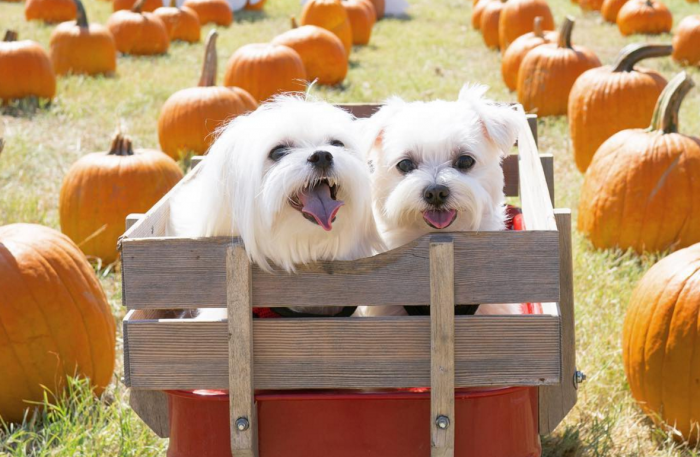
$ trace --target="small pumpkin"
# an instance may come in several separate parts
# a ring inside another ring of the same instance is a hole
[[[344,0],[342,4],[346,11],[351,25],[352,35],[352,41],[354,45],[366,45],[369,43],[373,27],[376,21],[377,15],[371,0]]]
[[[521,63],[527,53],[534,48],[544,44],[552,43],[557,41],[558,33],[553,31],[544,31],[542,25],[542,18],[537,16],[534,20],[534,31],[525,34],[517,38],[510,45],[503,55],[501,67],[502,76],[505,84],[511,91],[515,91],[517,88],[518,75]]]
[[[579,0],[579,5],[583,11],[599,11],[602,9],[602,5],[604,0]]]
[[[352,31],[349,19],[346,11],[343,7],[340,0],[309,0],[304,6],[300,19],[301,26],[310,25],[314,25],[330,31],[339,38],[345,48],[347,56],[351,55],[352,45]]]
[[[471,17],[471,21],[472,27],[476,30],[480,30],[481,22],[481,17],[486,6],[492,2],[500,0],[478,0],[475,4],[472,9]]]
[[[59,24],[52,33],[50,40],[50,55],[55,73],[61,75],[69,73],[94,75],[99,74],[112,74],[116,71],[117,55],[116,45],[112,35],[107,28],[99,24],[89,24],[85,10],[81,0],[74,0],[78,11],[76,22],[66,22]]]
[[[370,0],[372,3],[374,7],[376,14],[376,19],[377,21],[385,17],[385,0]]]
[[[617,18],[619,11],[622,7],[628,0],[604,0],[601,9],[601,15],[605,21],[616,24]]]
[[[533,31],[533,25],[536,17],[542,17],[542,28],[545,30],[553,30],[555,25],[552,13],[546,0],[508,0],[504,5],[499,22],[499,42],[501,50],[505,51],[516,38],[525,34]]]
[[[254,11],[260,11],[264,9],[264,6],[266,2],[266,0],[248,0],[245,6],[245,10]]]
[[[481,17],[480,29],[482,33],[482,37],[486,46],[491,49],[499,49],[499,19],[505,4],[501,1],[492,1],[483,10]]]
[[[679,24],[675,32],[673,40],[673,59],[683,64],[689,65],[700,66],[700,15],[695,15],[684,18]]]
[[[126,54],[141,55],[154,55],[167,53],[170,41],[166,27],[162,20],[155,14],[147,12],[142,12],[141,8],[145,0],[138,0],[131,11],[120,10],[112,14],[108,20],[107,27],[113,35],[118,51]]]
[[[141,149],[134,150],[128,137],[118,133],[114,137],[109,151],[88,154],[74,163],[67,173],[61,188],[59,206],[61,230],[78,245],[87,256],[101,259],[105,263],[111,263],[117,260],[117,241],[124,231],[124,220],[129,213],[145,213],[179,181],[183,175],[177,163],[168,156],[157,150]]]
[[[0,416],[4,421],[20,423],[27,409],[35,407],[32,403],[41,402],[47,387],[49,400],[64,391],[67,377],[76,375],[89,379],[96,395],[100,395],[112,380],[115,360],[115,322],[108,303],[92,267],[78,247],[66,236],[50,228],[32,224],[13,224],[0,227],[0,288],[3,297],[0,306],[0,363],[2,367],[2,388],[0,392]]]
[[[222,26],[227,27],[233,22],[234,14],[230,6],[226,0],[186,0],[183,6],[189,7],[196,12],[199,18],[201,25],[212,23]]]
[[[0,44],[0,100],[7,101],[31,96],[48,99],[52,99],[56,91],[56,81],[50,58],[38,43],[28,40],[17,41],[18,36],[16,32],[8,30],[3,40]]]
[[[274,38],[272,43],[284,45],[293,49],[299,54],[305,67],[307,79],[311,81],[317,80],[319,84],[328,85],[335,85],[341,83],[346,77],[348,70],[348,59],[342,42],[332,33],[322,28],[315,26],[302,26],[288,31]]]
[[[574,25],[574,18],[567,17],[560,31],[557,44],[547,44],[536,47],[526,54],[521,64],[518,76],[517,92],[519,101],[527,111],[536,111],[539,116],[566,115],[570,91],[576,80],[583,72],[601,65],[600,61],[594,53],[588,49],[581,46],[572,46],[571,36]]]
[[[197,13],[189,7],[185,6],[178,8],[175,0],[171,0],[170,6],[157,8],[154,12],[163,22],[165,26],[171,41],[178,40],[193,43],[200,41],[201,26]]]
[[[187,153],[204,154],[215,139],[215,131],[225,122],[239,115],[257,109],[257,104],[254,98],[242,88],[216,86],[216,75],[217,61],[216,46],[217,32],[212,30],[207,39],[203,67],[198,87],[193,87],[181,90],[170,96],[163,106],[158,121],[158,135],[161,149],[172,158],[179,159]]]
[[[575,161],[579,171],[585,172],[599,146],[614,134],[625,129],[642,128],[649,125],[658,99],[667,82],[664,77],[655,71],[634,67],[639,62],[646,58],[669,56],[672,51],[671,45],[655,45],[631,44],[624,48],[613,65],[591,69],[582,74],[576,81],[570,94],[568,112],[570,133]]]
[[[26,0],[24,13],[27,21],[38,20],[49,23],[59,23],[76,19],[77,11],[74,0]]]
[[[637,252],[659,252],[672,248],[682,248],[700,241],[700,179],[700,139],[678,133],[678,112],[683,98],[694,85],[688,74],[681,73],[668,83],[659,99],[649,128],[624,130],[612,136],[600,146],[586,172],[580,199],[578,229],[589,238],[594,247],[602,249],[609,248],[632,249]]]
[[[682,436],[673,436],[680,441],[687,441],[691,447],[696,445],[700,439],[698,428],[700,421],[700,398],[697,394],[700,383],[700,365],[697,359],[700,349],[700,243],[678,251],[661,260],[649,269],[639,282],[632,294],[627,310],[623,328],[622,349],[624,367],[632,395],[646,414],[657,424],[663,426],[667,424]]]
[[[114,12],[122,10],[130,10],[134,7],[138,0],[112,0],[113,8]],[[142,5],[140,10],[146,12],[153,12],[158,8],[163,6],[163,2],[160,0],[145,0]]]
[[[670,33],[673,23],[672,13],[663,3],[658,0],[629,0],[620,8],[616,21],[620,32],[625,36],[635,34],[653,34]]]
[[[258,102],[262,102],[277,94],[288,92],[303,92],[306,84],[306,73],[303,61],[297,52],[287,46],[276,44],[249,44],[240,48],[233,54],[228,62],[224,78],[224,85],[240,87],[252,95]]]

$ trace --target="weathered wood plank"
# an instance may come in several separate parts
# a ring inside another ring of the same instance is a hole
[[[153,390],[142,390],[130,389],[129,405],[132,409],[151,430],[160,438],[169,438],[169,411],[167,394],[161,391]]]
[[[504,172],[505,183],[504,190],[505,195],[510,197],[519,195],[519,189],[520,185],[518,155],[512,154],[505,157],[502,164]],[[540,154],[539,156],[545,176],[552,204],[554,204],[554,168],[553,156],[550,154]]]
[[[204,160],[205,156],[203,155],[199,155],[197,156],[192,156],[190,162],[190,171],[191,171],[197,167]]]

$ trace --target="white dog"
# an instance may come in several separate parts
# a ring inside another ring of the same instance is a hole
[[[298,97],[283,96],[263,105],[251,114],[238,117],[226,127],[211,148],[198,175],[177,194],[171,202],[169,234],[188,237],[241,236],[250,259],[264,269],[271,270],[271,263],[291,272],[295,265],[330,259],[352,259],[369,256],[383,248],[371,211],[370,177],[360,147],[360,133],[352,115],[327,103],[302,100]],[[339,309],[317,308],[313,310],[334,315]]]

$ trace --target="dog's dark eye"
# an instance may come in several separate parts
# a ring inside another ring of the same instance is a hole
[[[463,155],[458,157],[454,164],[454,168],[464,171],[471,169],[475,165],[475,160],[472,156],[468,155]]]
[[[343,147],[345,147],[344,143],[338,140],[332,140],[330,143],[330,145],[337,147],[345,148]]]
[[[397,168],[403,173],[409,173],[417,168],[416,164],[411,160],[409,159],[403,159],[397,164]]]
[[[278,145],[270,151],[269,156],[269,158],[273,161],[278,161],[284,156],[288,153],[288,146],[284,145]]]

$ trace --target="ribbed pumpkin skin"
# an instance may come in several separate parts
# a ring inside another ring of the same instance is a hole
[[[342,4],[346,11],[351,25],[352,35],[352,41],[354,45],[367,45],[370,40],[373,27],[376,21],[377,15],[371,0],[344,0]]]
[[[652,6],[647,5],[648,0],[630,0],[618,11],[617,22],[618,28],[623,35],[642,34],[653,34],[670,33],[673,23],[673,19],[672,14],[664,4],[656,0],[651,0]]]
[[[245,90],[253,96],[258,102],[262,102],[277,94],[288,92],[304,92],[306,84],[306,73],[303,62],[297,52],[287,46],[274,44],[249,44],[240,48],[233,54],[228,62],[224,78],[224,86],[236,86]]]
[[[385,0],[371,0],[372,3],[374,7],[376,14],[376,19],[378,20],[382,19],[385,15]]]
[[[498,31],[499,21],[503,8],[503,3],[499,1],[489,3],[485,8],[481,16],[480,28],[483,40],[486,46],[491,49],[499,49],[499,35]]]
[[[199,42],[201,35],[201,26],[197,13],[189,7],[183,6],[182,8],[170,7],[162,7],[158,8],[153,12],[163,21],[171,41],[178,40],[193,43]]]
[[[579,0],[579,5],[583,11],[600,11],[602,8],[603,0]]]
[[[77,9],[73,0],[26,0],[25,7],[25,16],[26,20],[40,20],[49,23],[58,23],[73,20],[76,18]]]
[[[352,45],[352,29],[346,12],[342,5],[340,0],[310,0],[305,4],[300,17],[300,25],[314,25],[328,30],[339,38],[345,49],[347,56],[351,55]]]
[[[166,53],[169,47],[170,41],[165,25],[159,17],[152,13],[138,13],[122,10],[112,14],[108,20],[107,27],[113,35],[118,51],[126,54],[141,55],[154,55]]]
[[[546,0],[508,0],[503,6],[499,22],[499,42],[501,50],[505,51],[515,39],[529,32],[533,32],[533,23],[536,17],[542,17],[542,30],[553,30],[555,27],[553,16]]]
[[[233,21],[234,15],[228,3],[224,0],[186,0],[183,6],[187,6],[196,12],[199,18],[201,25],[212,23],[222,26],[228,27]]]
[[[115,41],[112,35],[106,27],[99,24],[89,24],[88,28],[80,27],[74,22],[64,22],[56,27],[50,38],[50,55],[55,73],[61,76],[68,73],[93,75],[100,74],[111,74],[116,71],[117,53]]]
[[[684,64],[697,66],[700,65],[700,15],[696,15],[686,17],[679,23],[673,39],[673,59]]]
[[[28,40],[8,42],[0,42],[0,100],[8,100],[34,96],[41,98],[52,99],[56,91],[56,81],[50,58],[39,44]]]
[[[130,10],[135,4],[137,0],[113,0],[113,11]],[[141,11],[146,12],[152,12],[159,8],[163,6],[162,0],[145,0],[142,6]]]
[[[276,37],[271,43],[285,45],[295,50],[301,58],[306,71],[307,79],[311,81],[318,79],[318,84],[333,85],[341,83],[346,77],[348,70],[348,58],[342,43],[336,36],[324,29],[314,26],[303,26],[286,32]]]
[[[518,74],[522,61],[530,50],[545,44],[556,42],[558,34],[553,31],[545,31],[542,37],[537,36],[534,32],[527,33],[519,37],[514,41],[510,45],[503,55],[502,60],[501,71],[504,82],[511,91],[515,91],[517,88]]]
[[[605,21],[615,24],[617,20],[617,18],[619,11],[622,7],[628,0],[604,0],[601,9],[601,15]]]
[[[481,22],[481,17],[485,8],[489,4],[494,1],[499,1],[497,0],[477,0],[472,9],[471,18],[472,27],[476,30],[480,30]]]
[[[0,228],[0,315],[0,365],[2,369],[2,388],[0,392],[0,417],[9,422],[21,422],[26,408],[31,406],[24,401],[42,402],[43,394],[42,384],[56,394],[63,390],[66,376],[78,375],[89,378],[97,395],[101,394],[112,378],[115,358],[115,323],[105,296],[92,268],[83,254],[68,237],[50,228],[29,224],[11,224]]]
[[[652,420],[658,423],[660,418],[666,423],[675,427],[693,447],[699,440],[697,425],[700,421],[700,398],[698,391],[700,384],[700,290],[700,243],[678,251],[659,261],[644,275],[633,292],[627,311],[623,329],[623,357],[624,367],[633,397]]]

